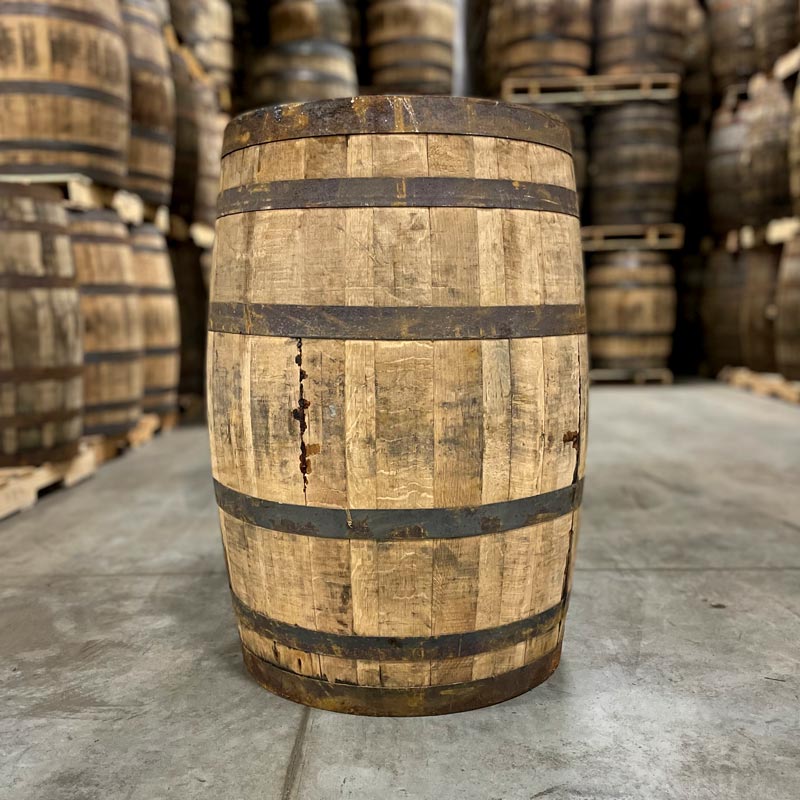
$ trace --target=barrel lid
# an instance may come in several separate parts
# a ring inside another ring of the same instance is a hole
[[[491,100],[443,96],[391,96],[377,95],[268,106],[238,115],[228,126],[224,138],[223,156],[251,146],[278,141],[329,136],[414,133],[483,136],[537,143],[571,153],[569,128],[559,117],[534,108]]]

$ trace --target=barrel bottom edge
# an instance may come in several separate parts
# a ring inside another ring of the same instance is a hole
[[[376,717],[408,717],[441,715],[478,709],[494,705],[524,694],[547,680],[556,670],[560,662],[561,648],[560,644],[550,653],[518,669],[497,676],[459,684],[409,688],[366,687],[342,683],[331,683],[323,680],[286,671],[261,658],[242,644],[245,667],[256,682],[271,693],[300,704],[333,712]]]
[[[78,440],[66,443],[47,447],[21,450],[16,453],[0,453],[0,468],[28,466],[40,466],[46,463],[55,463],[69,461],[77,455],[80,444]]]

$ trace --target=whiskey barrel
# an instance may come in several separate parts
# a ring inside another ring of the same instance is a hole
[[[23,3],[12,0],[0,0],[0,23],[2,46],[0,61],[0,175],[58,175],[81,173],[98,182],[114,186],[123,186],[127,164],[130,97],[128,63],[118,4],[98,0],[43,0]]]
[[[333,42],[308,40],[284,43],[270,48],[257,56],[252,67],[251,99],[253,106],[267,105],[282,102],[292,102],[353,96],[358,93],[358,80],[353,53],[347,48]]]
[[[599,0],[596,8],[597,40],[596,65],[599,74],[632,74],[668,72],[682,73],[684,68],[685,42],[688,6],[687,0]]]
[[[539,106],[543,110],[558,115],[567,123],[570,133],[576,180],[576,186],[581,204],[588,184],[588,153],[584,111],[581,107],[557,105],[558,106]]]
[[[784,246],[780,266],[776,296],[776,317],[775,328],[777,369],[789,380],[800,380],[800,237],[795,237]]]
[[[593,367],[619,369],[637,369],[666,367],[670,356],[676,321],[676,303],[675,274],[667,256],[663,253],[630,250],[603,254],[595,257],[587,276],[587,309],[590,357]]]
[[[747,137],[747,118],[735,96],[729,94],[723,104],[713,115],[708,147],[708,157],[706,179],[709,209],[713,231],[721,236],[745,224],[746,211],[744,203],[745,181],[744,153]]]
[[[775,352],[775,326],[776,308],[775,304],[778,272],[780,257],[780,248],[766,245],[743,251],[740,255],[745,282],[741,308],[741,318],[742,352],[744,365],[755,371],[764,372],[772,372],[776,370]]]
[[[138,195],[147,203],[157,205],[168,204],[170,199],[175,155],[175,93],[169,56],[158,9],[150,0],[122,0],[121,5],[128,46],[131,81],[131,128],[128,155],[128,171],[127,188]]]
[[[4,467],[66,460],[77,452],[82,426],[82,359],[79,298],[68,234],[68,222],[59,191],[44,187],[29,188],[0,184],[0,372],[0,466]]]
[[[585,450],[587,360],[578,208],[566,125],[541,111],[494,102],[442,97],[365,97],[259,110],[236,118],[226,132],[209,327],[209,418],[217,498],[245,662],[256,680],[277,694],[325,709],[374,715],[426,715],[481,707],[522,693],[549,677],[558,664],[576,537]]]
[[[353,32],[350,7],[342,0],[276,0],[269,9],[270,31],[271,40],[275,44],[301,40],[316,39],[332,41],[349,48],[353,43]]]
[[[372,84],[384,93],[448,94],[452,92],[453,74],[453,54],[456,25],[455,9],[452,0],[370,0],[366,11],[367,37]]]
[[[788,148],[791,113],[790,100],[780,81],[759,75],[751,79],[746,112],[746,132],[743,160],[745,175],[743,201],[745,208],[745,223],[756,226],[765,225],[772,220],[791,216],[791,205]]]
[[[712,85],[710,69],[711,46],[707,12],[698,0],[689,0],[684,56],[685,72],[681,88],[681,98],[684,108],[690,110],[695,115],[706,119],[710,116],[712,103]]]
[[[800,216],[800,85],[794,91],[790,120],[788,147],[788,158],[791,202],[794,216]]]
[[[716,375],[724,366],[742,366],[744,362],[741,329],[742,306],[745,288],[745,266],[738,254],[728,252],[722,249],[716,249],[709,256],[706,274],[706,282],[702,305],[702,314],[704,326],[704,338],[709,369],[712,375]]]
[[[777,59],[794,48],[800,39],[800,29],[797,0],[754,0],[754,37],[758,69],[770,74]]]
[[[171,54],[175,81],[177,112],[176,119],[176,152],[174,181],[171,204],[171,212],[189,222],[198,221],[213,225],[215,217],[215,207],[219,181],[219,166],[222,136],[229,117],[223,112],[219,111],[212,86],[193,75],[185,58],[179,51]]]
[[[205,368],[208,306],[208,292],[203,276],[202,259],[204,252],[191,241],[181,241],[170,239],[168,244],[178,301],[180,324],[180,366],[179,389],[181,394],[202,396],[205,392]]]
[[[671,103],[631,102],[596,110],[592,135],[592,156],[590,171],[592,222],[599,225],[666,223],[674,220],[678,183],[680,175],[679,120],[676,105]]]
[[[221,89],[229,89],[232,84],[234,55],[233,36],[233,17],[230,3],[226,0],[171,0],[172,22],[182,43],[188,46],[215,86]]]
[[[706,0],[706,5],[709,15],[709,22],[711,41],[711,70],[717,92],[721,95],[731,88],[744,87],[749,79],[758,69],[758,56],[755,37],[755,0]]]
[[[134,273],[138,290],[143,322],[144,350],[144,378],[143,409],[145,413],[167,414],[177,411],[180,362],[180,320],[172,268],[165,238],[155,226],[147,224],[131,229],[131,241]]]
[[[71,213],[70,218],[70,233],[77,277],[80,289],[80,303],[83,320],[84,386],[85,413],[84,430],[86,434],[123,435],[135,426],[141,415],[143,391],[143,319],[135,278],[128,230],[113,210],[94,210]]]
[[[578,76],[587,74],[591,66],[593,30],[591,0],[511,0],[502,4],[497,23],[500,29],[497,34],[498,62],[502,76]]]

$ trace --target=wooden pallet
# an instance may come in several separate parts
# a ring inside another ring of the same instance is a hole
[[[797,76],[800,71],[800,45],[777,59],[773,68],[773,76],[779,80],[784,81]]]
[[[122,190],[98,184],[86,176],[78,173],[55,173],[40,175],[18,175],[10,176],[0,175],[0,182],[22,184],[46,184],[55,186],[61,189],[67,208],[82,211],[111,208],[116,211],[125,224],[137,226],[147,222],[153,222],[165,233],[164,216],[166,208],[145,203],[138,195]]]
[[[639,385],[654,383],[665,385],[671,385],[674,381],[673,373],[668,368],[635,368],[629,369],[591,368],[589,374],[591,383],[623,383]]]
[[[549,105],[559,104],[581,106],[611,105],[631,101],[675,101],[680,95],[680,76],[675,73],[655,73],[648,75],[595,75],[568,77],[508,77],[502,83],[501,95],[504,101],[522,104]]]
[[[0,469],[0,519],[31,508],[37,503],[40,495],[44,490],[59,486],[66,488],[73,486],[96,473],[97,465],[94,451],[82,442],[79,451],[72,459],[64,462],[50,463],[37,467],[20,467]]]
[[[772,397],[800,405],[800,382],[788,380],[778,373],[759,373],[744,367],[726,367],[718,374],[718,379],[732,386],[748,390],[759,396]]]
[[[671,223],[655,225],[622,225],[588,226],[582,228],[583,248],[585,252],[599,252],[631,249],[664,250],[673,250],[682,249],[684,242],[684,227],[678,224]]]
[[[800,219],[795,217],[775,219],[764,226],[759,227],[747,226],[728,232],[724,239],[725,250],[732,253],[767,245],[782,245],[790,241],[800,233]]]
[[[87,447],[92,450],[99,465],[103,464],[121,455],[129,449],[135,449],[149,443],[162,428],[161,418],[155,414],[144,414],[134,428],[125,434],[117,436],[93,435],[85,436],[83,440]]]

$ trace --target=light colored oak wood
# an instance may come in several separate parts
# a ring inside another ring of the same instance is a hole
[[[22,187],[0,184],[0,466],[23,464],[40,464],[53,459],[66,460],[75,454],[82,427],[83,394],[80,308],[66,213],[59,190],[47,187]]]
[[[588,354],[583,333],[529,338],[351,339],[249,335],[212,329],[208,349],[209,426],[215,479],[230,490],[274,503],[352,513],[351,526],[358,529],[357,508],[391,511],[482,507],[562,490],[583,477]],[[220,517],[233,594],[254,613],[301,629],[352,638],[425,639],[489,630],[558,609],[554,623],[509,645],[477,654],[395,659],[300,647],[241,622],[240,631],[246,650],[282,671],[323,681],[333,698],[341,685],[387,690],[456,687],[478,680],[499,678],[554,653],[563,635],[563,606],[577,527],[577,510],[494,534],[376,540],[364,535],[333,539],[259,526],[221,508]],[[400,307],[413,314],[422,307],[469,308],[583,303],[583,272],[578,217],[553,211],[448,206],[394,207],[389,203],[363,208],[290,208],[227,214],[217,221],[211,302],[257,304],[331,306]],[[417,133],[400,130],[394,133],[308,136],[277,142],[254,142],[223,157],[222,192],[266,182],[362,178],[458,178],[543,183],[575,191],[572,157],[557,147],[504,137]],[[419,705],[400,703],[392,713],[421,713]],[[414,99],[398,98],[391,103],[411,109]],[[537,111],[525,111],[533,125],[542,117]]]

